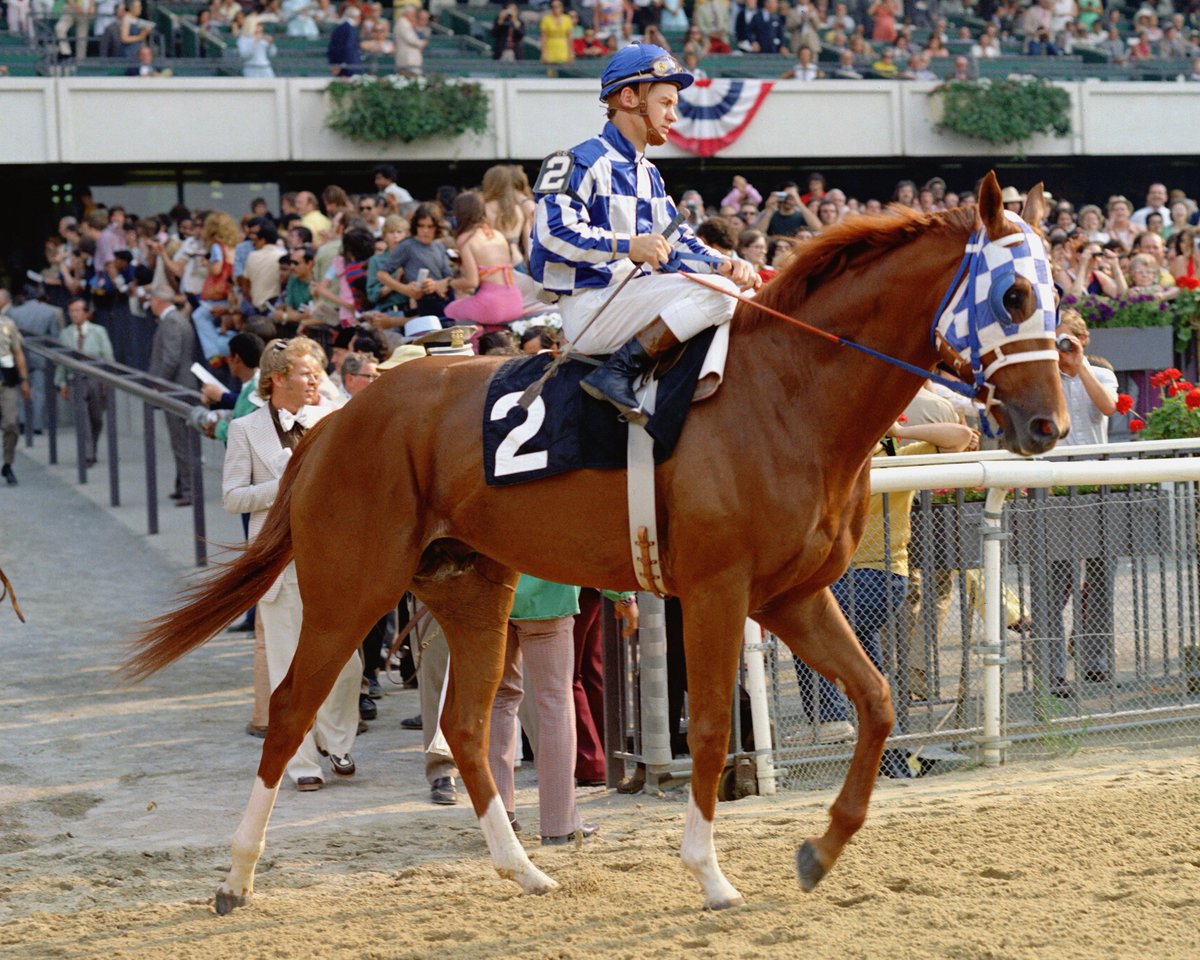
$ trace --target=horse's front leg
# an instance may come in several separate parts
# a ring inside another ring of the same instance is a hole
[[[745,620],[743,594],[709,587],[681,597],[688,682],[689,724],[688,741],[692,759],[692,779],[681,852],[682,861],[699,882],[705,895],[704,909],[721,909],[741,905],[745,900],[724,875],[718,863],[713,838],[713,828],[719,781],[725,765],[730,731],[730,715]]]
[[[823,836],[807,838],[795,854],[799,882],[804,891],[811,891],[835,863],[850,839],[865,822],[869,801],[880,766],[884,745],[894,720],[889,684],[867,657],[828,588],[806,595],[795,591],[771,602],[765,610],[753,616],[766,628],[778,635],[801,660],[832,682],[840,680],[857,711],[859,723],[858,741],[842,789],[830,810],[830,825]]]
[[[414,591],[444,630],[450,650],[450,680],[440,725],[450,747],[499,876],[515,881],[526,894],[543,894],[559,886],[533,864],[516,837],[488,766],[488,747],[491,710],[503,669],[508,618],[517,574],[485,558],[477,558],[475,567],[453,576],[415,582]]]

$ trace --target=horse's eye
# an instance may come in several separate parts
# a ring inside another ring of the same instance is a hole
[[[1003,296],[1003,303],[1005,310],[1009,313],[1010,318],[1015,319],[1023,304],[1023,295],[1021,290],[1014,286],[1009,289]]]

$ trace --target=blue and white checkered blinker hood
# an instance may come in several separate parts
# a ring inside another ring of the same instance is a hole
[[[1056,291],[1051,278],[1047,252],[1041,237],[1013,212],[1007,210],[1004,216],[1021,230],[989,241],[981,228],[971,235],[965,257],[966,275],[949,296],[948,303],[941,312],[933,335],[935,350],[941,338],[960,356],[969,361],[976,388],[982,392],[994,371],[1011,364],[1039,360],[1058,360],[1055,349],[1005,351],[1005,347],[1024,340],[1053,340],[1057,319]],[[1033,288],[1037,304],[1029,317],[1014,324],[1002,300],[1018,276],[1025,278]]]

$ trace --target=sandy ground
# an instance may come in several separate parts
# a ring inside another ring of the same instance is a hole
[[[830,792],[796,792],[720,805],[717,838],[722,865],[749,902],[743,909],[703,914],[699,889],[677,860],[685,809],[683,795],[623,797],[597,789],[579,791],[584,816],[603,826],[582,850],[538,847],[533,771],[520,772],[519,815],[533,860],[563,884],[552,896],[527,898],[493,873],[469,805],[438,809],[427,803],[418,735],[399,728],[399,719],[416,712],[416,692],[394,689],[380,703],[380,718],[355,746],[360,774],[311,795],[282,789],[251,906],[217,918],[210,899],[228,863],[228,842],[249,790],[260,743],[242,733],[251,704],[249,641],[227,634],[138,688],[122,689],[110,675],[133,621],[164,609],[181,571],[134,532],[24,462],[21,487],[0,492],[0,562],[13,578],[30,622],[20,627],[8,609],[0,610],[0,732],[0,957],[327,957],[331,958],[668,957],[1190,958],[1200,957],[1200,760],[1194,747],[1147,747],[964,771],[914,782],[880,784],[867,825],[816,893],[800,893],[791,866],[794,848],[805,835],[823,830]]]

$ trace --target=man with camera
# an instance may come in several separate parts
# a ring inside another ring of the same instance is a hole
[[[765,200],[762,212],[753,226],[768,236],[792,236],[809,222],[803,212],[797,184],[792,180],[779,185]]]

